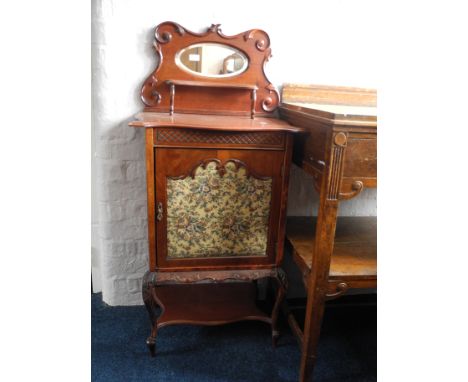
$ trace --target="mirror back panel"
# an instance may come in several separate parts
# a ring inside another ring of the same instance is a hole
[[[268,80],[264,72],[264,67],[271,55],[270,40],[265,31],[254,29],[232,36],[225,36],[218,25],[213,25],[203,33],[192,32],[173,22],[163,22],[156,27],[154,47],[159,58],[158,66],[144,83],[141,92],[141,98],[146,106],[145,111],[188,113],[234,115],[250,115],[252,107],[256,115],[267,115],[273,112],[279,104],[279,94],[276,89]]]

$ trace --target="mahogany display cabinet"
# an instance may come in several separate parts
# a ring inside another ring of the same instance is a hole
[[[146,343],[154,357],[157,331],[164,326],[178,324],[217,325],[243,320],[259,320],[271,324],[273,343],[278,339],[277,316],[288,285],[280,265],[283,256],[289,171],[292,157],[293,134],[303,130],[273,116],[279,102],[279,94],[265,76],[264,65],[271,55],[270,41],[266,32],[255,29],[233,36],[225,36],[218,25],[213,25],[203,33],[194,33],[173,22],[164,22],[156,27],[154,47],[159,59],[158,66],[143,84],[141,96],[146,108],[129,125],[146,130],[146,155],[148,214],[149,269],[144,277],[142,290],[143,298],[151,320],[151,331]],[[274,290],[274,305],[271,311],[260,310],[256,302],[256,280],[270,279]]]

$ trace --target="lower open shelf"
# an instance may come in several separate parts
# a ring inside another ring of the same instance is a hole
[[[330,279],[349,280],[376,280],[377,276],[377,221],[376,217],[339,217],[337,223],[334,244],[334,249],[330,265]],[[290,217],[287,222],[286,231],[287,240],[292,246],[294,259],[301,271],[307,273],[311,271],[312,261],[314,254],[315,240],[316,218],[304,217]]]
[[[156,298],[164,310],[158,321],[157,328],[172,324],[216,325],[245,320],[259,320],[271,324],[271,317],[256,306],[256,287],[254,283],[234,282],[235,283],[175,284],[158,286],[153,290]]]

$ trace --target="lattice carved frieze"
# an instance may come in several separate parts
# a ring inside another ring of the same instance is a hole
[[[212,132],[190,129],[158,129],[156,137],[158,143],[162,143],[166,144],[170,143],[175,144],[179,143],[188,144],[192,143],[245,145],[262,145],[280,147],[284,146],[284,133],[268,132],[245,132],[237,133],[227,132]]]

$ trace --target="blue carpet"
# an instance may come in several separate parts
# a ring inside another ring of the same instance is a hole
[[[157,341],[157,354],[155,358],[150,357],[145,341],[150,329],[149,320],[144,306],[122,307],[110,307],[103,303],[101,294],[92,294],[92,382],[199,382],[297,382],[301,351],[286,324],[282,323],[282,336],[276,349],[272,349],[270,326],[260,322],[243,322],[221,326],[209,327],[182,325],[165,327],[160,330]],[[314,381],[356,381],[365,382],[376,381],[376,305],[364,306],[330,306],[326,310],[319,348],[319,355],[314,374]]]

